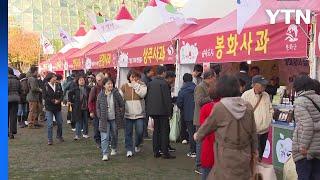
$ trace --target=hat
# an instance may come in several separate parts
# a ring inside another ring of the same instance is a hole
[[[93,76],[92,74],[87,77],[89,78],[95,78],[94,75]]]
[[[215,74],[214,70],[210,69],[206,71],[203,73],[203,79],[210,79],[208,78],[215,77],[216,76],[216,72]]]
[[[262,85],[268,85],[268,80],[266,80],[263,76],[259,75],[257,75],[253,77],[252,80],[252,84],[254,84],[258,83]]]

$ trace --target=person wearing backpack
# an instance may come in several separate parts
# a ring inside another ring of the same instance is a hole
[[[214,158],[214,166],[207,179],[210,180],[247,180],[252,178],[253,172],[251,164],[251,160],[257,157],[257,141],[256,128],[252,104],[247,102],[240,97],[240,87],[237,78],[233,76],[225,75],[218,79],[215,89],[217,97],[222,99],[220,102],[216,104],[211,114],[194,135],[194,139],[199,142],[203,140],[206,136],[212,132],[215,132],[215,140],[214,149],[215,153]]]
[[[297,93],[297,97],[294,102],[294,114],[296,125],[293,136],[292,153],[293,158],[295,162],[298,176],[298,180],[316,180],[320,179],[320,131],[316,128],[315,123],[320,123],[320,95],[316,94],[314,90],[313,83],[312,79],[306,75],[301,75],[296,78],[293,84],[293,87]]]

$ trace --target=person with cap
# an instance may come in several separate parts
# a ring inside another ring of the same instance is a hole
[[[268,86],[268,82],[263,76],[259,75],[257,75],[252,78],[252,89],[249,90],[243,93],[242,98],[253,106],[254,114],[255,121],[257,130],[259,153],[259,158],[261,159],[263,155],[265,148],[268,135],[269,128],[272,120],[274,111],[270,99],[269,94],[265,91],[267,84]]]
[[[197,131],[200,127],[200,121],[199,123],[200,111],[201,107],[209,102],[211,102],[211,100],[209,92],[210,87],[215,84],[216,78],[216,74],[214,70],[210,69],[203,73],[203,80],[200,84],[196,86],[194,93],[194,98],[195,104],[193,121],[193,125],[195,125]],[[202,174],[200,157],[201,147],[201,142],[196,142],[196,166],[195,173],[200,174]]]
[[[55,117],[57,124],[57,134],[56,136],[59,142],[64,142],[64,140],[62,136],[62,122],[61,103],[63,99],[63,94],[61,86],[60,86],[56,84],[57,78],[55,74],[53,73],[49,73],[46,78],[48,81],[45,85],[43,91],[43,97],[45,101],[46,116],[47,120],[48,141],[48,145],[52,145],[53,143],[53,116]]]

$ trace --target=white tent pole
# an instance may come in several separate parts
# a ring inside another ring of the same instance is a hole
[[[174,96],[177,96],[180,88],[179,86],[180,82],[180,69],[179,54],[179,46],[180,42],[178,38],[175,42],[176,58],[176,63],[175,61],[176,67],[176,76],[174,90]]]
[[[317,58],[315,53],[316,47],[316,34],[315,36],[316,30],[316,18],[314,15],[312,18],[311,38],[312,38],[310,43],[309,50],[309,58],[308,58],[310,66],[310,77],[314,79],[318,78],[317,77]]]

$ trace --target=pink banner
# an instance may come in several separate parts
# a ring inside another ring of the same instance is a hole
[[[150,46],[132,48],[123,50],[120,54],[119,59],[119,63],[120,67],[131,67],[148,66],[152,65],[169,64],[174,64],[176,60],[176,54],[174,46],[173,46],[170,41],[165,43],[158,44],[148,45]]]
[[[320,17],[318,14],[316,22],[316,34],[315,32],[316,40],[316,56],[319,57],[320,57]]]
[[[212,62],[218,63],[225,62],[237,62],[247,60],[265,60],[290,58],[292,57],[299,58],[306,57],[307,53],[307,39],[301,27],[307,32],[307,26],[303,25],[299,26],[294,24],[288,25],[280,23],[282,24],[271,25],[267,25],[251,28],[244,29],[242,33],[239,35],[234,31],[226,32],[204,36],[197,37],[186,39],[182,39],[180,51],[180,60],[182,64]]]
[[[117,53],[107,52],[105,53],[103,53],[90,56],[90,58],[88,57],[83,61],[84,63],[84,68],[87,69],[100,69],[105,68],[116,67],[117,65],[117,60],[118,58]]]

